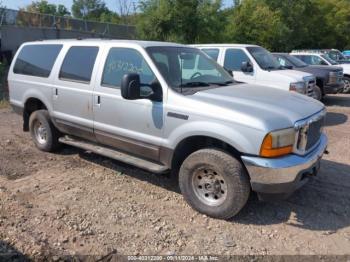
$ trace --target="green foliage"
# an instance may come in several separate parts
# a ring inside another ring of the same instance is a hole
[[[112,11],[109,10],[104,2],[100,0],[73,0],[72,11],[74,17],[83,19],[96,21],[100,21],[101,17],[103,17],[103,19],[112,19]]]
[[[186,43],[218,43],[223,42],[252,43],[261,45],[273,51],[288,51],[299,48],[327,48],[350,49],[350,0],[238,0],[232,0],[233,7],[223,9],[222,0],[139,0],[138,12],[124,13],[120,10],[119,14],[108,9],[103,0],[73,0],[72,11],[74,17],[102,22],[121,23],[137,25],[138,38],[149,40],[171,41]],[[69,14],[68,10],[62,5],[49,4],[47,0],[42,0],[34,2],[25,9],[29,11],[59,15],[65,15]],[[128,0],[120,0],[124,8],[129,6]]]
[[[48,1],[44,0],[39,0],[41,1],[34,1],[29,5],[24,8],[24,11],[32,12],[37,13],[54,15],[61,16],[70,15],[70,13],[67,8],[63,5],[58,5],[58,6],[54,4],[49,4]]]
[[[276,50],[281,46],[284,36],[286,33],[287,29],[281,20],[279,13],[272,11],[262,0],[245,0],[242,4],[232,10],[228,17],[229,17],[226,29],[226,38],[231,42],[253,44],[261,45],[269,49]]]
[[[289,51],[293,49],[304,48],[334,48],[343,49],[350,45],[350,0],[286,0],[282,1],[278,0],[245,0],[236,8],[230,9],[230,21],[226,29],[227,37],[230,41],[251,43],[255,43],[266,47],[274,51]]]
[[[223,20],[220,16],[221,1],[201,0],[142,0],[140,3],[140,7],[141,13],[138,19],[137,27],[139,35],[142,39],[154,40],[173,41],[186,43],[203,42],[218,40],[223,32]]]

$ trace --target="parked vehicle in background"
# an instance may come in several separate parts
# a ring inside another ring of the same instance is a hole
[[[337,67],[339,66],[343,68],[344,78],[343,76],[344,85],[343,92],[345,93],[349,93],[350,91],[350,64],[341,64],[333,60],[325,54],[320,52],[308,51],[302,50],[304,51],[300,51],[294,50],[296,51],[292,51],[291,55],[296,57],[298,58],[307,64],[312,65],[326,65],[330,66]]]
[[[346,50],[342,52],[345,57],[350,60],[350,50]]]
[[[309,65],[305,63],[301,60],[294,56],[292,56],[287,53],[272,53],[283,67],[309,73],[314,75],[316,77],[315,96],[316,100],[320,100],[327,94],[335,94],[343,91],[344,84],[343,79],[343,71],[342,67],[324,66],[313,65]]]
[[[314,88],[316,84],[316,80],[314,76],[308,73],[287,69],[282,67],[271,53],[262,47],[256,45],[234,44],[207,44],[205,45],[193,45],[206,53],[221,65],[227,70],[232,71],[235,80],[240,82],[259,85],[268,86],[288,91],[293,91],[313,97],[314,95]]]
[[[213,60],[196,48],[171,43],[122,40],[99,40],[60,40],[31,42],[21,46],[15,56],[9,71],[10,103],[16,111],[23,115],[24,130],[29,131],[36,146],[42,151],[54,151],[63,143],[85,149],[157,173],[172,171],[179,176],[179,186],[184,197],[193,208],[212,217],[229,218],[238,213],[247,202],[251,189],[258,192],[260,198],[287,196],[307,182],[310,176],[316,175],[320,167],[320,160],[327,146],[327,138],[323,131],[323,125],[326,112],[323,104],[311,98],[295,93],[249,84],[236,84],[227,72]]]

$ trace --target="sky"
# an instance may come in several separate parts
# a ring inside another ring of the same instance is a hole
[[[2,0],[3,5],[7,8],[19,10],[17,9],[24,7],[32,2],[32,0]],[[58,4],[62,4],[64,5],[70,10],[73,1],[71,0],[48,0],[49,3]],[[105,0],[105,2],[109,9],[116,11],[117,9],[117,0]],[[229,6],[231,5],[233,1],[231,0],[223,0],[224,7],[225,6]],[[129,0],[131,1],[138,2],[135,0]]]

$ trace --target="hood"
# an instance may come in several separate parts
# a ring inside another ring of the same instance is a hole
[[[271,71],[269,72],[280,76],[286,76],[291,78],[294,79],[292,82],[303,81],[304,76],[305,77],[309,77],[312,76],[311,74],[299,71],[287,69],[288,70],[279,70]]]
[[[232,117],[233,122],[236,119],[245,119],[258,126],[254,126],[254,128],[268,130],[268,131],[292,127],[296,121],[306,118],[324,109],[324,105],[316,100],[312,98],[292,92],[280,90],[273,88],[255,85],[245,84],[235,85],[211,89],[198,92],[191,97],[196,100],[211,105],[216,106],[215,111],[217,116],[228,118]],[[251,123],[243,123],[248,125]]]
[[[294,69],[299,71],[306,72],[307,72],[317,77],[327,77],[328,79],[329,73],[330,72],[336,72],[343,71],[343,68],[341,67],[328,66],[324,66],[310,65],[311,66],[301,67],[296,68]]]
[[[350,74],[350,64],[340,64],[336,66],[341,66],[343,68],[344,72],[345,73]]]
[[[318,65],[310,65],[304,68],[307,68],[308,68],[316,70],[333,71],[342,71],[342,67],[340,66],[334,66]],[[302,69],[303,69],[303,68],[299,68]]]

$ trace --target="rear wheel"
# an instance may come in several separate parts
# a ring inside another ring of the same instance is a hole
[[[50,152],[57,150],[60,146],[58,139],[60,135],[59,132],[52,123],[47,110],[39,110],[34,112],[30,115],[29,122],[29,127],[32,138],[35,144],[39,149],[43,151]]]
[[[179,176],[179,183],[181,191],[186,201],[196,210],[209,216],[222,219],[227,219],[233,217],[243,208],[247,201],[250,193],[250,185],[248,177],[242,165],[238,160],[227,153],[216,149],[202,149],[193,153],[185,159],[180,169]]]
[[[345,77],[343,78],[344,84],[343,93],[349,93],[350,91],[350,79],[349,77]]]

